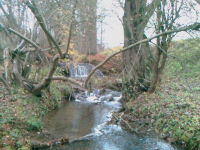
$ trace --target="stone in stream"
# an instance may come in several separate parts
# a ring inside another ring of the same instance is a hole
[[[107,95],[113,91],[109,89],[100,89],[98,93],[98,95],[102,96],[103,95]]]
[[[109,94],[105,96],[102,96],[98,99],[101,101],[114,101],[112,94]]]
[[[121,93],[116,91],[113,91],[109,94],[112,94],[113,97],[121,97]]]

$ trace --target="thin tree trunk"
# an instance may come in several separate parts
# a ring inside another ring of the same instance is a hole
[[[4,64],[3,62],[4,66],[4,76],[6,80],[10,80],[8,79],[9,77],[9,73],[10,75],[9,70],[9,62],[10,58],[9,60],[10,55],[9,57],[9,52],[8,48],[5,48],[3,52],[3,60]]]
[[[11,90],[10,86],[9,85],[5,79],[1,76],[0,75],[0,80],[4,85],[8,92],[12,91]]]
[[[23,66],[25,67],[23,67],[22,76],[27,79],[28,79],[29,75],[32,65],[34,58],[35,52],[28,52],[26,55],[25,61]]]
[[[155,91],[156,85],[159,79],[159,64],[160,60],[161,52],[159,49],[159,47],[157,47],[156,50],[155,58],[154,59],[153,74],[152,79],[150,85],[150,87],[148,91],[150,92],[148,93],[153,93]],[[158,39],[157,41],[159,41]]]

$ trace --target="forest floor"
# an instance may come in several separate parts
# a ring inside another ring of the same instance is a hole
[[[200,149],[200,64],[199,39],[191,39],[187,40],[174,42],[170,48],[169,53],[168,61],[162,77],[161,81],[158,85],[156,90],[154,94],[145,93],[141,94],[137,99],[131,101],[126,104],[129,109],[123,117],[134,128],[142,130],[147,127],[156,129],[155,130],[159,133],[161,137],[173,143],[177,143],[188,149]],[[170,55],[175,56],[175,57],[170,57]],[[176,57],[179,59],[173,59]]]
[[[60,107],[62,102],[61,98],[60,89],[57,87],[63,84],[57,83],[52,83],[51,86],[50,91],[46,90],[47,91],[43,91],[43,96],[40,98],[36,97],[29,93],[27,93],[22,89],[16,86],[17,87],[12,88],[12,93],[10,94],[1,91],[0,96],[0,149],[7,150],[19,149],[20,150],[27,150],[31,149],[31,145],[28,135],[29,137],[29,132],[34,130],[38,131],[42,131],[42,127],[43,127],[42,123],[41,118],[44,115],[48,112],[56,108]]]
[[[184,147],[186,147],[191,150],[200,148],[200,90],[199,86],[200,82],[194,82],[191,91],[188,87],[184,87],[185,83],[179,79],[171,79],[161,82],[163,83],[159,86],[154,94],[142,93],[137,99],[127,103],[129,109],[122,118],[127,121],[131,126],[134,129],[138,132],[146,130],[153,129],[158,133],[159,133],[162,138],[172,143],[180,144]]]

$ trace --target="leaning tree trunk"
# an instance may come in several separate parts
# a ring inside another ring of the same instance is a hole
[[[9,49],[7,48],[5,48],[3,52],[3,60],[4,72],[3,76],[4,75],[5,80],[10,81],[10,69],[9,65],[10,61]]]

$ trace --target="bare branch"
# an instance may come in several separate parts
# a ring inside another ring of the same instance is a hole
[[[13,39],[7,30],[4,30],[5,33],[9,39],[12,45],[15,46],[15,43]],[[0,26],[3,30],[5,28],[3,26],[0,22]]]
[[[200,0],[194,0],[199,4],[200,4]]]
[[[62,57],[63,59],[63,55],[61,50],[57,43],[51,34],[47,29],[46,24],[45,26],[45,22],[43,18],[39,12],[39,11],[36,5],[34,0],[31,0],[32,4],[27,0],[26,3],[26,4],[30,9],[36,18],[39,23],[41,27],[45,33],[48,39],[49,38],[51,40],[56,47],[56,49],[57,49],[61,59]]]
[[[47,75],[41,82],[42,83],[40,83],[36,85],[35,86],[32,92],[33,94],[37,94],[38,93],[43,89],[47,87],[48,87],[51,82],[53,74],[54,74],[56,69],[58,65],[58,58],[59,60],[58,54],[54,56],[53,60],[52,65],[51,65]]]
[[[75,79],[68,77],[58,76],[54,76],[53,75],[52,80],[61,80],[66,81],[79,86],[82,87],[83,87],[83,83],[80,82],[75,80]]]
[[[84,85],[83,85],[85,89],[87,87],[87,83],[92,75],[93,75],[94,72],[102,66],[114,56],[120,53],[128,50],[134,47],[143,43],[150,42],[151,40],[163,35],[170,34],[178,32],[190,30],[190,29],[193,30],[199,30],[200,26],[200,23],[196,23],[194,24],[180,28],[174,30],[170,30],[162,33],[157,34],[152,37],[139,41],[122,49],[118,51],[115,52],[109,56],[102,62],[94,68],[91,71],[85,80]]]
[[[29,43],[37,49],[40,49],[39,46],[29,39],[18,32],[10,28],[3,28],[9,31],[18,36],[24,40]]]
[[[13,13],[9,14],[11,13],[8,14],[4,8],[4,7],[0,1],[0,7],[7,19],[12,26],[13,27],[17,27],[16,19],[14,18]],[[7,4],[8,9],[12,9],[10,7],[12,6],[8,5]],[[10,12],[12,12],[11,10]]]

